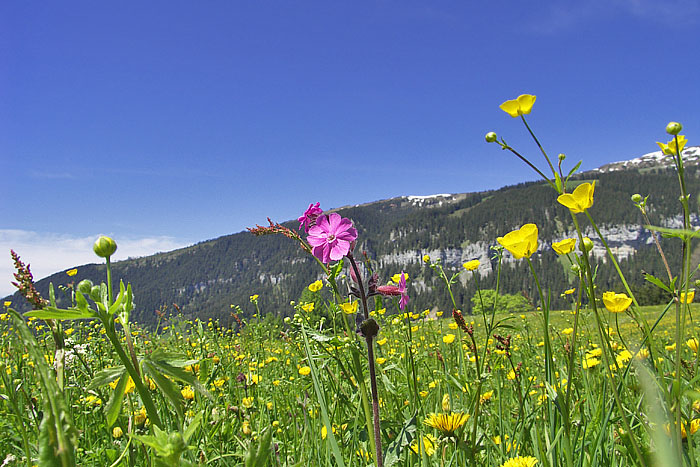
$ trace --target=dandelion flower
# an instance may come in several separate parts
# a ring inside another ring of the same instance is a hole
[[[531,456],[519,456],[512,458],[503,463],[500,467],[534,467],[538,463],[537,459]]]
[[[446,436],[452,436],[458,430],[465,425],[469,418],[470,415],[462,412],[456,413],[449,412],[451,413],[446,413],[436,414],[432,413],[427,416],[423,423],[426,425],[436,429]]]

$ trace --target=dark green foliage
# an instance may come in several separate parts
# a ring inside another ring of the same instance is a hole
[[[474,314],[490,313],[494,311],[494,303],[496,313],[522,313],[535,309],[530,301],[520,293],[512,294],[499,294],[497,301],[496,298],[496,291],[492,289],[487,289],[475,294],[472,298],[472,310]]]

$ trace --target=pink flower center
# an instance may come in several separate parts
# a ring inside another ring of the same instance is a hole
[[[330,242],[331,242],[335,240],[335,236],[334,234],[330,234],[329,236],[328,234],[327,241]]]

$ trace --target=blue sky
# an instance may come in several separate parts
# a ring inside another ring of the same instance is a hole
[[[11,291],[9,247],[31,263],[37,277],[94,260],[89,246],[100,233],[116,237],[120,258],[143,255],[229,234],[272,218],[281,221],[297,217],[312,201],[330,208],[399,196],[479,191],[535,178],[520,162],[482,139],[492,129],[523,153],[538,156],[520,123],[497,108],[501,102],[527,92],[539,97],[529,121],[550,154],[566,153],[571,164],[583,159],[583,169],[656,151],[655,141],[665,141],[664,127],[668,120],[682,121],[691,146],[700,138],[699,40],[700,2],[683,0],[591,0],[540,2],[481,2],[392,0],[358,1],[226,1],[176,1],[128,2],[0,2],[0,161],[4,177],[0,189],[0,296]]]

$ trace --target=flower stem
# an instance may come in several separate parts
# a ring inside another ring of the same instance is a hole
[[[374,420],[374,434],[376,455],[375,460],[377,467],[383,467],[383,459],[381,441],[381,432],[378,393],[373,346],[374,335],[367,335],[365,338],[367,347],[368,363],[370,378],[370,383]],[[353,255],[350,251],[347,256],[350,262],[354,272],[360,292],[360,298],[363,308],[364,316],[365,320],[369,319],[369,313],[366,293],[364,287],[362,277]]]

